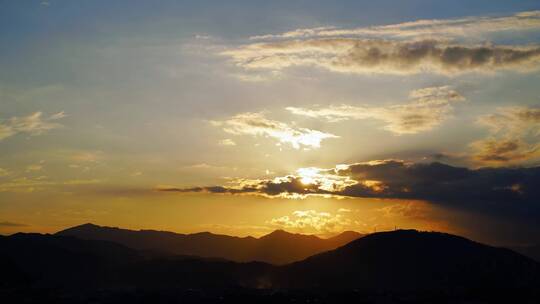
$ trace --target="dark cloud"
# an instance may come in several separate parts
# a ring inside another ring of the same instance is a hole
[[[377,190],[359,183],[348,187],[338,194],[348,196],[394,198],[427,200],[434,202],[451,202],[455,203],[475,201],[482,202],[532,202],[540,198],[540,193],[535,185],[540,183],[540,167],[528,168],[491,168],[471,169],[451,166],[436,162],[428,164],[409,164],[399,161],[386,161],[375,165],[365,164],[353,164],[347,169],[338,172],[358,181],[367,180],[378,180],[385,186]]]
[[[434,40],[425,40],[425,41],[394,44],[390,49],[382,45],[380,46],[374,45],[367,48],[361,43],[351,49],[347,55],[342,58],[338,63],[346,66],[365,65],[379,65],[383,66],[389,64],[397,68],[408,69],[406,68],[414,69],[422,65],[430,62],[436,65],[437,68],[448,72],[456,72],[484,68],[491,69],[507,67],[518,64],[524,63],[533,58],[537,58],[540,54],[540,49],[536,48],[524,50],[514,48],[485,46],[479,47],[457,46],[445,46]]]
[[[435,153],[434,153],[428,156],[429,158],[434,160],[438,162],[441,161],[448,160],[452,160],[454,157],[451,155],[445,153],[439,152]]]
[[[303,184],[300,177],[290,175],[285,177],[280,178],[279,181],[269,180],[263,180],[257,181],[257,184],[241,185],[235,188],[231,187],[217,186],[197,187],[187,188],[163,187],[158,188],[157,191],[170,192],[175,192],[188,193],[192,192],[196,193],[200,192],[220,194],[262,194],[268,196],[279,196],[283,194],[298,194],[302,195],[315,194],[332,194],[331,192],[320,189],[317,184],[313,184],[309,185]]]
[[[328,195],[346,197],[423,200],[445,206],[494,212],[509,212],[529,217],[540,216],[540,167],[524,168],[487,168],[473,169],[452,166],[437,162],[429,163],[409,163],[397,160],[385,160],[338,167],[334,169],[319,169],[306,180],[304,175],[292,175],[265,180],[255,180],[232,187],[221,186],[186,188],[164,188],[159,191],[188,192],[203,192],[223,194],[256,194],[272,197],[288,197],[312,195]]]
[[[192,188],[163,188],[157,190],[175,192],[201,192],[228,195],[261,195],[267,197],[301,198],[312,195],[357,198],[396,199],[407,201],[410,205],[409,209],[399,211],[405,216],[417,219],[421,216],[433,216],[429,214],[417,213],[415,206],[422,201],[426,202],[436,209],[440,218],[479,240],[483,240],[496,244],[515,244],[540,242],[540,167],[488,167],[476,169],[452,166],[438,162],[428,163],[411,163],[398,160],[384,160],[346,165],[339,165],[331,169],[305,168],[294,175],[260,180],[243,180],[233,186],[196,187]]]

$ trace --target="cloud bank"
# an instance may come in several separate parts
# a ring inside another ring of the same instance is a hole
[[[182,188],[166,187],[157,190],[172,192],[198,192],[228,194],[247,194],[271,197],[302,198],[313,195],[333,197],[399,199],[421,200],[446,206],[495,212],[502,211],[528,217],[540,216],[540,188],[540,167],[522,168],[489,168],[471,169],[452,166],[440,163],[413,163],[397,160],[383,160],[364,163],[340,165],[330,169],[310,168],[300,169],[294,174],[270,179],[242,180],[232,186],[223,186]]]

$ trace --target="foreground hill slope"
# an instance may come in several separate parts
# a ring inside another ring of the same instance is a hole
[[[280,275],[275,280],[276,285],[291,288],[309,288],[348,289],[352,288],[369,289],[376,288],[394,290],[409,290],[461,288],[470,289],[493,288],[529,288],[538,286],[540,268],[538,263],[511,250],[483,245],[455,235],[433,232],[420,232],[413,230],[400,230],[396,231],[376,233],[363,237],[335,250],[319,254],[302,261],[287,265],[280,269]]]
[[[132,230],[99,226],[91,224],[85,224],[61,231],[55,234],[62,236],[73,236],[82,239],[112,241],[137,250],[149,250],[178,255],[190,255],[204,257],[216,257],[239,262],[259,261],[274,264],[285,264],[301,260],[318,253],[334,249],[362,236],[361,234],[354,232],[345,232],[330,239],[322,239],[315,236],[289,233],[282,230],[277,230],[260,238],[246,237],[242,238],[224,235],[219,235],[206,232],[191,234],[181,234],[163,231],[145,230]]]

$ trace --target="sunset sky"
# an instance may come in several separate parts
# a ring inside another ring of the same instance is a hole
[[[347,230],[368,232],[400,228],[447,231],[492,244],[516,245],[540,243],[540,2],[536,0],[366,1],[5,1],[0,1],[0,234],[10,234],[18,231],[53,232],[85,222],[136,229],[158,229],[185,233],[203,231],[242,236],[260,236],[276,229],[327,236]]]

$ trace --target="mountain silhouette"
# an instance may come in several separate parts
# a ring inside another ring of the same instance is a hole
[[[523,246],[519,246],[509,247],[513,250],[531,258],[537,261],[538,262],[540,262],[540,244],[532,244],[534,245]]]
[[[42,287],[80,288],[97,287],[101,288],[117,284],[123,285],[128,284],[136,286],[148,286],[173,284],[185,287],[230,286],[239,286],[241,281],[249,281],[255,277],[243,278],[243,269],[256,269],[247,271],[255,276],[261,275],[264,269],[271,269],[272,265],[258,262],[244,263],[237,263],[222,259],[175,255],[166,256],[137,251],[119,244],[107,241],[85,240],[69,236],[62,236],[32,233],[19,233],[6,237],[0,238],[0,258],[4,265],[9,265],[10,274]],[[1,285],[8,285],[9,279],[3,269],[4,280]]]
[[[11,276],[16,276],[19,280],[23,279],[27,282],[32,282],[40,286],[87,286],[99,274],[107,273],[115,265],[127,263],[141,259],[142,255],[137,251],[116,243],[105,241],[83,240],[73,237],[46,235],[34,233],[19,233],[6,237],[0,238],[0,260],[5,264],[10,265]],[[4,276],[3,284],[13,283],[10,278]]]
[[[424,303],[459,302],[472,299],[484,303],[533,303],[540,298],[540,265],[533,260],[507,249],[488,246],[457,236],[443,233],[408,230],[372,233],[336,249],[314,255],[301,261],[279,266],[258,262],[234,262],[219,258],[205,258],[134,249],[109,241],[80,239],[72,236],[20,233],[0,238],[0,264],[2,271],[0,282],[0,301],[4,303],[19,303],[22,298],[27,303],[85,303],[89,302],[116,303],[175,303],[288,303],[313,302],[328,303],[353,301],[363,303],[410,303],[422,300]],[[292,234],[282,231],[276,231],[257,240],[268,246],[280,246],[279,251],[287,251],[297,240],[318,242],[319,238]],[[203,233],[189,236],[196,238],[212,234]]]
[[[334,249],[360,237],[364,236],[356,232],[349,231],[328,239],[323,239],[315,236],[289,233],[282,230],[277,230],[260,238],[248,237],[236,237],[205,232],[190,234],[180,234],[171,232],[150,230],[141,230],[137,231],[110,227],[104,227],[88,223],[61,231],[55,235],[77,237],[83,239],[112,241],[134,249],[161,252],[167,254],[222,258],[233,261],[242,262],[259,261],[279,265],[301,260],[318,253]]]
[[[313,256],[305,260],[282,267],[275,282],[280,287],[310,289],[371,289],[376,288],[386,290],[425,290],[516,288],[531,288],[540,282],[540,267],[538,263],[508,249],[491,247],[455,235],[433,232],[419,232],[415,230],[398,230],[396,231],[375,233],[356,240],[338,249]]]

